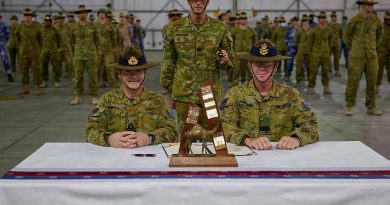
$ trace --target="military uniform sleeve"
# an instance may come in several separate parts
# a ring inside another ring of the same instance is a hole
[[[172,92],[172,89],[175,71],[176,60],[177,56],[176,53],[173,38],[173,32],[174,34],[173,28],[170,23],[168,25],[167,32],[163,40],[163,57],[161,71],[160,81],[162,86],[170,93]]]
[[[383,27],[381,22],[379,18],[377,16],[376,20],[377,18],[377,23],[376,38],[376,46],[378,49],[379,45],[379,41],[380,42],[383,35]]]
[[[220,108],[221,112],[221,120],[224,133],[226,140],[237,145],[241,145],[241,143],[244,137],[250,135],[243,129],[239,128],[239,110],[238,112],[239,104],[239,99],[240,99],[237,94],[237,88],[233,88],[228,90],[224,99],[222,100]]]
[[[350,48],[351,50],[352,38],[351,40],[353,33],[354,27],[352,19],[351,18],[351,23],[347,26],[345,28],[343,34],[343,38],[345,43],[349,50]]]
[[[85,129],[85,135],[87,142],[98,145],[103,146],[109,146],[107,140],[106,142],[107,136],[107,135],[112,134],[107,132],[107,113],[105,110],[105,97],[103,96],[99,101],[96,108],[90,113]]]
[[[293,114],[293,123],[295,128],[293,132],[292,132],[290,136],[294,136],[300,138],[300,146],[302,146],[313,143],[319,141],[319,130],[317,120],[315,114],[311,109],[310,105],[303,100],[298,91],[294,89],[293,96],[292,95],[293,102],[293,106],[292,110]]]
[[[169,112],[168,107],[163,97],[159,99],[161,107],[158,120],[158,128],[150,133],[147,134],[154,135],[155,137],[155,144],[165,143],[174,142],[176,141],[176,125],[174,121],[173,117],[170,116]]]
[[[220,44],[221,48],[222,49],[226,51],[229,57],[229,58],[228,62],[224,65],[222,65],[218,63],[219,68],[222,69],[227,69],[232,67],[233,65],[232,60],[233,62],[234,57],[233,50],[233,39],[231,34],[226,25],[225,27],[225,31],[224,36],[222,39],[221,46]]]
[[[299,47],[300,39],[300,32],[301,34],[300,30],[298,30],[295,35],[295,36],[294,40],[297,47]]]

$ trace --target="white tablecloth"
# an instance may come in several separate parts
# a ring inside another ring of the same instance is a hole
[[[301,179],[297,178],[285,179],[238,179],[224,178],[222,179],[108,179],[88,180],[84,179],[70,180],[24,180],[6,179],[0,180],[0,204],[86,204],[214,204],[251,204],[256,203],[271,204],[365,204],[390,204],[390,179]],[[221,170],[247,171],[252,170],[283,170],[287,171],[300,170],[318,171],[325,170],[390,170],[390,162],[360,142],[321,142],[293,150],[281,150],[257,151],[258,155],[237,157],[239,168],[168,168],[169,161],[160,145],[128,150],[100,147],[85,143],[47,143],[18,165],[11,171],[159,171],[187,171],[202,170],[206,171]],[[138,153],[154,153],[157,157],[136,157],[132,155]]]

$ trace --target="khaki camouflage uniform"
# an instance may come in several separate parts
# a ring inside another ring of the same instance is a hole
[[[283,55],[286,56],[287,54],[287,43],[285,39],[285,36],[287,31],[287,27],[276,27],[273,33],[272,34],[271,41],[275,43],[277,50],[279,55]],[[287,60],[284,60],[283,63],[283,70],[286,74],[287,70]],[[280,62],[278,66],[278,68],[277,72],[280,73],[281,73],[282,69],[281,71],[282,62]]]
[[[306,77],[308,78],[309,74],[309,70],[310,60],[311,49],[309,43],[311,29],[309,28],[305,29],[300,27],[295,35],[295,44],[297,45],[296,64],[296,82],[299,83],[303,81],[304,79],[304,63],[306,66]]]
[[[191,18],[187,16],[169,24],[164,41],[164,49],[160,80],[162,85],[172,96],[176,102],[176,110],[180,125],[183,120],[187,111],[187,102],[191,101],[195,103],[199,104],[200,100],[198,99],[197,92],[201,86],[210,80],[215,84],[216,90],[216,98],[218,102],[222,96],[222,87],[220,77],[220,69],[225,69],[232,65],[230,61],[225,65],[220,65],[217,59],[217,52],[221,49],[226,50],[231,60],[232,56],[232,38],[227,26],[218,20],[208,17],[203,25],[196,26],[191,22]]]
[[[332,34],[330,29],[326,25],[322,30],[318,25],[312,29],[311,34],[309,39],[310,53],[311,51],[310,62],[309,80],[308,87],[310,88],[314,88],[316,84],[317,75],[319,67],[321,66],[321,82],[324,87],[329,87],[329,79],[330,57],[330,49],[332,41]]]
[[[379,41],[378,52],[378,60],[379,66],[376,85],[378,86],[382,84],[381,83],[383,77],[384,71],[384,67],[386,67],[387,75],[387,80],[390,84],[390,25],[384,24],[383,27],[383,35],[380,42]]]
[[[340,50],[340,40],[341,26],[339,23],[335,22],[330,22],[328,25],[331,30],[332,34],[333,34],[332,37],[331,52],[331,56],[333,53],[333,67],[335,71],[335,74],[339,74],[340,70],[339,62]],[[330,70],[328,71],[332,71],[331,67],[330,65]]]
[[[61,73],[59,57],[58,52],[59,47],[60,49],[61,41],[61,37],[59,32],[58,29],[53,26],[49,26],[51,27],[42,27],[42,42],[43,40],[42,47],[40,57],[40,58],[42,65],[42,75],[43,81],[48,81],[49,77],[49,61],[51,62],[53,73],[53,80],[56,82],[60,82]]]
[[[271,141],[278,141],[284,136],[295,136],[299,138],[301,146],[319,141],[319,130],[315,114],[311,110],[309,105],[303,100],[298,91],[294,88],[280,84],[278,84],[275,80],[272,89],[268,95],[262,98],[256,89],[253,82],[248,82],[247,84],[230,88],[221,104],[221,117],[224,133],[228,141],[241,146],[244,136],[255,138],[260,137],[266,137]]]
[[[114,49],[117,45],[117,37],[116,32],[114,26],[110,23],[108,22],[104,24],[103,24],[99,22],[96,24],[98,35],[98,53],[97,64],[99,67],[99,71],[98,80],[102,77],[104,82],[105,78],[106,77],[112,88],[116,86],[115,74],[114,70],[107,67],[107,65],[111,64],[115,62]]]
[[[231,33],[233,40],[233,50],[235,53],[238,52],[246,52],[251,49],[252,45],[257,41],[255,32],[252,28],[248,26],[247,29],[244,30],[238,27],[234,27],[231,29]],[[249,72],[248,65],[248,61],[246,60],[234,60],[234,64],[232,70],[232,80],[231,87],[238,85],[239,81],[246,82],[250,79],[251,74]]]
[[[124,93],[121,86],[119,89],[115,89],[103,95],[100,99],[95,110],[90,115],[85,130],[85,136],[88,142],[102,146],[109,146],[107,142],[107,136],[116,132],[125,131],[127,127],[132,127],[138,132],[142,132],[155,136],[155,143],[175,142],[176,136],[175,138],[176,130],[174,120],[168,114],[168,109],[163,97],[145,88],[143,90],[139,97],[133,100],[127,98]]]
[[[356,103],[356,99],[359,83],[364,72],[366,76],[366,102],[365,104],[368,109],[376,109],[376,97],[375,88],[377,81],[378,66],[377,47],[382,35],[382,25],[378,16],[374,14],[370,14],[367,18],[361,12],[350,19],[350,26],[345,29],[343,36],[347,46],[350,50],[347,85],[345,95],[347,109],[353,107]]]
[[[13,27],[14,26],[9,26],[10,36],[10,38],[7,45],[8,47],[8,52],[9,50],[11,64],[13,71],[16,71],[16,59],[17,61],[19,43],[16,34],[17,29],[19,25],[18,23],[17,25]]]
[[[16,32],[17,40],[20,44],[19,49],[19,53],[20,65],[22,76],[22,84],[26,86],[29,82],[29,70],[31,66],[34,83],[37,87],[42,83],[41,70],[40,57],[40,53],[42,45],[42,41],[41,24],[32,21],[30,25],[22,24],[18,27]]]
[[[86,25],[81,25],[80,23],[76,23],[73,27],[71,40],[75,46],[74,58],[75,78],[75,89],[74,93],[77,97],[83,95],[83,82],[84,70],[86,69],[88,73],[89,81],[89,86],[90,92],[92,96],[98,96],[98,69],[96,65],[97,49],[98,37],[96,27],[90,23],[86,23]]]
[[[72,78],[74,77],[73,58],[72,46],[71,43],[70,38],[72,30],[71,29],[68,25],[58,25],[57,27],[59,30],[61,37],[61,45],[58,51],[59,53],[60,68],[63,61],[65,62],[66,70],[68,77]]]

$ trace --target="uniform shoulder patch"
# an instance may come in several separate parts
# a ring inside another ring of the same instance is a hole
[[[304,109],[306,110],[310,110],[311,108],[311,104],[307,102],[303,102]]]

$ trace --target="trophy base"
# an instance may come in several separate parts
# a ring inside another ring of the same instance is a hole
[[[234,155],[235,154],[219,155],[221,154],[215,155],[216,154],[210,155],[202,155],[200,154],[186,155],[175,154],[171,156],[170,160],[169,167],[238,167],[238,164]]]

